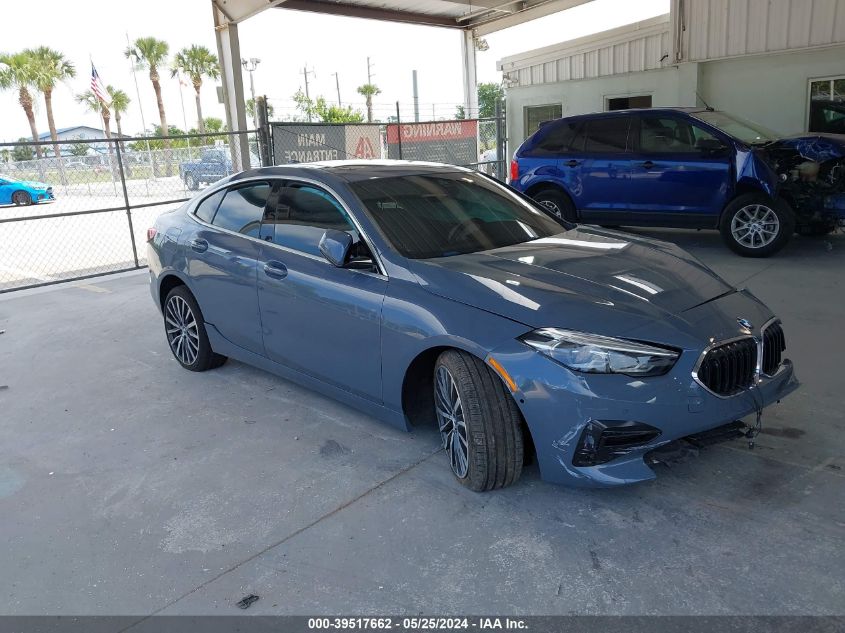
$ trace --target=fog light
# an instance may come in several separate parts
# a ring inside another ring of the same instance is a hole
[[[585,427],[581,434],[572,462],[574,466],[584,467],[606,463],[639,447],[646,445],[658,437],[662,433],[659,429],[643,423],[628,421],[607,421],[591,420]]]

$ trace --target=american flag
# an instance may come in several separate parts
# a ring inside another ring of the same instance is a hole
[[[110,103],[107,92],[101,81],[96,69],[92,62],[91,71],[91,89],[92,91],[102,103],[108,106]]]

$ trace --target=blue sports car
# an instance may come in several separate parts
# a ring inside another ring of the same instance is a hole
[[[55,200],[52,187],[44,183],[32,181],[19,180],[7,175],[0,175],[0,205],[5,204],[13,204],[17,206],[24,206],[36,203]]]
[[[757,423],[746,431],[753,438],[763,409],[797,388],[792,363],[784,357],[785,332],[778,318],[748,291],[734,288],[680,248],[659,241],[575,225],[548,215],[542,206],[485,175],[457,167],[421,163],[359,161],[264,168],[243,172],[218,182],[175,211],[161,215],[147,234],[151,295],[163,314],[164,334],[175,359],[187,370],[205,371],[234,358],[318,390],[401,428],[436,423],[455,478],[478,492],[509,485],[519,477],[526,458],[535,456],[544,480],[580,485],[615,486],[654,478],[646,456],[672,440],[710,432],[739,431],[738,418],[757,412]]]

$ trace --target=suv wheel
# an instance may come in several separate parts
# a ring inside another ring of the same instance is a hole
[[[543,189],[532,196],[534,200],[546,208],[552,215],[570,222],[577,222],[577,216],[575,208],[570,198],[564,192],[554,189]]]
[[[764,194],[750,193],[738,197],[726,206],[720,222],[720,231],[728,247],[740,255],[748,257],[767,257],[781,250],[789,240],[794,230],[794,220],[791,211],[786,203],[781,200],[773,200]]]
[[[438,358],[434,372],[434,397],[436,417],[444,446],[454,475],[462,485],[476,491],[485,491],[510,485],[520,477],[523,464],[523,440],[520,414],[515,402],[499,378],[478,358],[458,350],[448,350]]]
[[[198,189],[198,183],[195,177],[192,173],[187,173],[185,176],[185,184],[188,189],[193,191]]]

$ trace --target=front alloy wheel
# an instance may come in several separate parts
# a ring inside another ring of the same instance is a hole
[[[744,206],[731,218],[731,230],[733,238],[739,243],[749,248],[762,248],[768,245],[776,238],[780,231],[780,224],[776,214],[770,207],[759,204]]]
[[[32,204],[32,199],[31,195],[27,192],[23,191],[16,191],[12,196],[12,201],[14,205],[19,206],[28,206]]]
[[[442,365],[437,368],[435,391],[435,404],[437,419],[443,445],[449,457],[450,465],[453,472],[460,480],[467,476],[469,461],[467,430],[464,418],[463,408],[454,378],[446,367]]]
[[[752,193],[735,198],[725,209],[719,226],[724,240],[730,248],[741,255],[749,257],[766,257],[778,251],[786,244],[794,230],[794,222],[791,210],[783,200],[773,200],[762,194]]]
[[[522,419],[513,397],[507,390],[502,380],[480,359],[463,351],[449,350],[442,353],[435,364],[433,379],[434,411],[452,472],[461,484],[475,491],[485,491],[510,485],[519,478],[523,464],[523,432]]]

